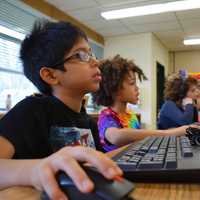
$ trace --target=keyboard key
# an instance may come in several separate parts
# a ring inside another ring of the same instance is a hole
[[[173,168],[177,168],[177,162],[175,157],[167,157],[165,163],[165,168],[169,169]]]
[[[163,162],[159,161],[149,161],[151,162],[145,161],[141,161],[139,164],[138,168],[141,169],[152,169],[150,170],[154,169],[158,169],[162,168],[163,164]]]
[[[137,167],[137,163],[133,162],[117,162],[119,166],[120,167],[125,170],[127,169],[131,170],[135,170]]]
[[[193,157],[193,153],[191,149],[192,148],[183,148],[182,151],[182,156],[185,157]]]

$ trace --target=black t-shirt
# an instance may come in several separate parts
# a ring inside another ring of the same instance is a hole
[[[97,150],[102,150],[99,142],[98,129],[96,124],[83,110],[79,113],[73,111],[57,98],[52,96],[48,97],[31,97],[26,98],[20,102],[11,110],[0,120],[0,135],[4,137],[10,141],[15,147],[15,151],[14,158],[19,159],[29,159],[42,158],[48,156],[63,146],[68,145],[72,145],[83,144],[89,146],[94,146]]]

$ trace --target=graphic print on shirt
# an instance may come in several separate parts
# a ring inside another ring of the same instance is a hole
[[[90,129],[86,129],[74,127],[64,127],[53,126],[50,130],[50,143],[54,152],[65,146],[74,146],[79,145],[88,146],[94,148],[95,148],[95,144],[93,139],[92,134]]]

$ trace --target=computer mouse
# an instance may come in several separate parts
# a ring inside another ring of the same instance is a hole
[[[200,146],[200,128],[190,127],[186,129],[186,135],[189,139],[192,146],[193,145]]]
[[[94,185],[94,190],[90,193],[83,193],[79,191],[70,177],[63,172],[59,172],[57,176],[57,180],[60,187],[70,200],[129,200],[133,199],[133,198],[129,196],[131,191],[133,191],[134,187],[133,183],[125,179],[120,177],[120,179],[118,180],[109,180],[107,179],[102,175],[94,168],[88,167],[84,167],[84,169],[93,182],[95,186]],[[51,200],[48,196],[44,191],[42,195],[42,200]]]

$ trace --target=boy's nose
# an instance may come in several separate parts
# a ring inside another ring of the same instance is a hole
[[[95,58],[91,58],[90,62],[92,66],[99,67],[100,65],[100,61],[99,60]]]

